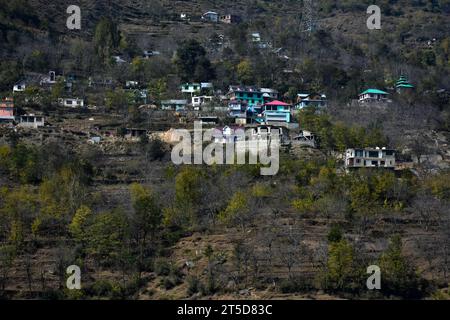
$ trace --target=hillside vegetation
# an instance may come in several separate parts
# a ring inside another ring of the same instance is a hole
[[[314,30],[306,30],[306,10],[302,0],[261,1],[80,0],[82,30],[66,30],[67,1],[23,0],[12,1],[0,0],[0,96],[10,96],[14,83],[53,71],[58,75],[74,79],[71,93],[60,80],[49,91],[35,83],[13,97],[19,112],[42,113],[50,124],[38,131],[0,127],[0,298],[76,299],[197,299],[250,298],[448,299],[450,246],[450,4],[450,0],[315,1]],[[233,83],[277,89],[281,100],[292,103],[300,92],[325,93],[329,104],[323,113],[309,107],[297,115],[300,128],[317,134],[318,148],[282,147],[279,175],[262,178],[259,165],[174,166],[170,159],[171,146],[162,138],[170,128],[192,127],[192,123],[184,124],[177,114],[151,110],[163,100],[184,98],[178,87],[186,81],[210,82],[224,94]],[[376,170],[344,171],[342,153],[349,147],[388,147],[398,150],[399,161],[412,165],[410,169],[391,171]],[[390,91],[392,102],[386,107],[362,107],[354,101],[367,87]],[[199,18],[208,10],[239,15],[243,21],[238,24],[210,23]],[[375,264],[383,269],[382,291],[367,291],[367,266]],[[77,264],[82,269],[82,290],[66,290],[66,267]],[[382,8],[382,30],[368,30],[366,8],[374,2]],[[148,111],[123,85],[132,79],[149,92]],[[90,108],[81,110],[60,108],[57,101],[64,96],[83,97]],[[145,128],[152,133],[137,143],[125,140],[125,128]],[[405,74],[416,88],[408,95],[394,93],[395,82]],[[95,144],[85,142],[102,130],[118,133]],[[92,79],[111,80],[114,87],[89,86]],[[258,46],[250,34],[259,33],[265,46]],[[145,60],[143,50],[159,52]],[[116,62],[117,55],[126,63]]]

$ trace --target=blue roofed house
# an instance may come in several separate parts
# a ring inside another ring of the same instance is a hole
[[[218,22],[219,20],[219,14],[217,12],[209,11],[205,13],[204,13],[201,18],[202,20],[212,22]]]

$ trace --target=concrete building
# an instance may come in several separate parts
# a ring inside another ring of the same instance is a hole
[[[162,110],[173,111],[185,111],[186,109],[187,104],[187,100],[177,100],[173,99],[171,100],[167,100],[161,101],[161,108]]]
[[[291,122],[291,105],[277,100],[264,104],[262,109],[263,109],[262,113],[263,119],[262,119],[265,124],[274,123],[287,123]]]
[[[21,127],[28,128],[32,128],[36,129],[45,125],[45,118],[40,115],[29,114],[25,115],[22,115],[18,117],[17,116],[18,126]]]
[[[239,16],[231,14],[228,14],[220,16],[220,22],[228,24],[239,23],[241,22],[241,18]]]
[[[249,107],[260,106],[264,104],[263,94],[260,89],[254,86],[230,86],[229,91],[227,95],[232,102],[233,100],[241,102],[245,102]]]
[[[384,148],[364,148],[360,149],[347,149],[345,157],[345,165],[347,169],[354,168],[384,168],[395,169],[396,165],[396,154],[395,150]]]
[[[318,108],[323,108],[327,106],[327,98],[325,94],[317,94],[303,93],[299,93],[297,96],[297,101],[295,107],[296,110],[300,110],[304,108],[312,106]]]
[[[14,99],[10,97],[9,97],[2,99],[0,102],[0,123],[3,122],[13,122],[15,119],[14,112],[15,114]]]
[[[198,110],[201,106],[203,106],[212,102],[213,98],[213,96],[195,96],[193,97],[192,98],[192,105],[194,109],[194,110]]]

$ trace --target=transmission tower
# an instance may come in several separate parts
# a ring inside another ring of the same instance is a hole
[[[304,11],[303,18],[304,24],[303,22],[304,31],[310,33],[311,33],[317,29],[318,25],[317,16],[318,14],[315,0],[303,0]]]

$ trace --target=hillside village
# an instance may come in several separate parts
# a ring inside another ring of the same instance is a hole
[[[153,101],[148,89],[139,85],[139,81],[129,80],[122,84],[116,84],[111,81],[108,87],[121,90],[131,103],[140,104],[137,111],[146,115],[148,121],[141,128],[113,127],[108,128],[99,126],[94,117],[85,117],[83,130],[79,130],[79,134],[85,136],[87,143],[99,144],[121,138],[133,141],[139,141],[144,138],[150,139],[154,136],[163,138],[166,143],[175,144],[180,141],[171,140],[167,132],[153,129],[153,114],[159,112],[158,119],[171,119],[182,126],[191,127],[195,121],[207,126],[215,126],[222,131],[221,136],[215,140],[227,141],[232,138],[238,128],[255,128],[259,135],[263,131],[270,136],[271,131],[281,132],[285,131],[281,138],[284,145],[304,146],[316,148],[319,144],[316,133],[300,129],[302,110],[309,109],[318,114],[327,112],[327,94],[298,93],[293,99],[286,102],[280,100],[280,93],[275,89],[241,85],[230,85],[228,92],[216,91],[212,82],[186,83],[180,84],[179,91],[175,95],[184,98]],[[55,71],[50,71],[48,75],[33,75],[33,80],[40,79],[38,83],[24,78],[12,86],[12,95],[4,98],[0,106],[0,120],[4,127],[12,129],[60,129],[58,125],[52,125],[43,113],[28,113],[15,107],[14,98],[27,100],[40,99],[37,95],[23,97],[31,87],[47,91],[51,94],[54,86],[59,85],[65,89],[59,91],[64,95],[49,103],[56,105],[59,110],[65,110],[69,113],[78,113],[91,115],[104,114],[106,107],[89,105],[85,98],[74,97],[70,95],[77,82],[72,78],[57,76]],[[347,159],[344,166],[402,168],[396,165],[394,151],[370,155],[369,148],[359,156],[368,159]],[[377,89],[370,88],[359,94],[355,108],[382,108],[393,102],[389,97],[390,93]],[[406,76],[401,75],[395,86],[393,94],[409,96],[414,92],[414,86],[408,81]],[[89,77],[88,86],[100,91]],[[165,126],[169,127],[175,123],[166,120]],[[386,161],[386,156],[393,156],[393,161]],[[348,149],[346,155],[355,154]],[[378,146],[371,149],[381,150]],[[421,160],[416,157],[416,163]],[[384,145],[382,150],[387,150]]]
[[[368,31],[365,26],[365,8],[354,1],[317,1],[314,7],[310,1],[256,1],[231,4],[220,1],[150,1],[153,6],[86,1],[85,28],[78,32],[64,30],[64,5],[54,2],[44,14],[38,10],[41,1],[19,1],[15,7],[1,0],[0,45],[0,245],[0,298],[42,299],[449,299],[450,219],[450,24],[450,2],[411,5],[403,1],[390,1],[382,30]],[[281,141],[279,173],[268,178],[259,175],[261,165],[173,165],[170,154],[179,141],[175,129],[187,129],[193,134],[195,122],[204,129],[216,128],[212,142],[220,146],[239,140],[241,130],[249,130],[248,140],[277,139]],[[76,264],[83,272],[83,290],[73,291],[65,289],[65,267]],[[384,271],[382,291],[366,291],[366,268],[376,263]]]

